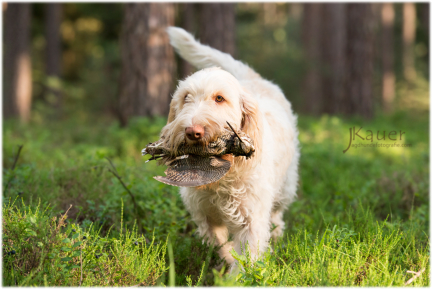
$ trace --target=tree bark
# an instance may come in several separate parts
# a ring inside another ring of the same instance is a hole
[[[346,53],[347,59],[347,74],[344,112],[348,115],[358,114],[366,118],[371,118],[373,115],[373,101],[372,86],[373,64],[373,42],[372,25],[373,17],[371,4],[350,4],[347,4],[347,20],[346,24],[347,30],[347,49]]]
[[[427,36],[428,42],[429,44],[429,27],[430,11],[430,7],[429,3],[419,3],[419,12],[420,24],[426,33],[425,33]]]
[[[191,3],[185,3],[181,4],[181,6],[182,11],[181,16],[181,26],[187,31],[193,34],[196,34],[197,29],[196,20],[196,16],[197,4]],[[190,75],[195,72],[195,68],[186,61],[184,59],[180,58],[179,65],[180,63],[180,78],[184,78]]]
[[[145,115],[144,105],[147,92],[147,39],[149,31],[148,19],[149,15],[149,4],[129,3],[124,5],[124,17],[121,38],[122,69],[121,71],[119,103],[120,119],[122,125],[126,125],[130,117],[140,115]]]
[[[148,61],[147,72],[148,78],[147,97],[145,103],[145,114],[149,116],[164,115],[168,115],[170,99],[170,93],[173,87],[173,75],[175,71],[175,62],[173,50],[169,42],[169,38],[165,30],[169,26],[174,26],[174,4],[162,3],[150,3],[149,29],[148,48],[147,47],[148,57]]]
[[[121,124],[126,125],[130,117],[135,116],[149,116],[164,115],[168,112],[170,97],[169,93],[172,87],[172,75],[175,69],[174,56],[172,49],[169,44],[169,40],[165,30],[166,27],[174,24],[174,11],[173,4],[159,3],[129,3],[124,5],[124,19],[121,37],[122,65],[120,84],[119,101],[119,112]]]
[[[403,64],[404,78],[409,81],[413,81],[416,77],[415,62],[414,46],[415,42],[416,22],[416,12],[415,3],[404,3],[403,6]]]
[[[305,112],[314,115],[321,113],[323,100],[321,70],[320,72],[322,58],[320,40],[321,36],[322,12],[324,4],[304,4],[304,10],[302,28],[302,41],[305,54],[307,69],[303,84],[304,103],[303,110]]]
[[[12,3],[8,3],[4,15],[4,44],[3,89],[3,112],[4,118],[10,118],[18,115],[21,121],[26,122],[29,120],[30,116],[32,89],[31,60],[30,55],[30,30],[31,4]]]
[[[200,38],[201,42],[219,50],[230,54],[234,56],[235,54],[235,7],[233,3],[207,3],[203,4],[200,4]]]
[[[322,24],[323,33],[321,33],[321,40],[323,68],[323,79],[322,86],[323,100],[324,98],[322,111],[326,113],[333,114],[341,113],[342,109],[342,104],[344,92],[344,87],[346,71],[345,62],[346,40],[346,31],[345,27],[346,19],[346,4],[336,3],[332,4],[325,4],[323,7],[323,13]]]
[[[266,26],[274,24],[277,19],[277,3],[274,3],[268,2],[266,3],[262,3],[262,5],[264,25],[266,25]]]
[[[45,5],[45,24],[46,46],[46,71],[47,75],[52,76],[58,77],[61,72],[61,46],[60,29],[62,14],[62,3],[49,3]]]
[[[46,54],[45,58],[46,62],[46,75],[50,78],[48,82],[48,93],[53,94],[55,99],[53,100],[55,107],[60,108],[62,100],[61,98],[60,83],[59,83],[61,75],[61,45],[60,28],[62,16],[62,3],[48,3],[43,6],[45,6],[45,25],[46,47]]]
[[[394,19],[395,15],[393,3],[383,3],[381,9],[382,40],[381,47],[382,45],[382,68],[383,72],[382,87],[382,102],[383,108],[386,113],[391,112],[395,95],[395,85],[394,62]]]

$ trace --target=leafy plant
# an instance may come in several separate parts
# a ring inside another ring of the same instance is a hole
[[[3,250],[5,254],[3,278],[3,284],[9,286],[49,285],[78,286],[94,286],[155,285],[159,277],[166,271],[165,260],[166,242],[155,245],[154,238],[151,242],[142,235],[138,235],[136,228],[122,232],[118,238],[108,236],[102,237],[92,224],[86,231],[76,223],[67,223],[67,212],[60,217],[51,217],[49,207],[40,212],[38,205],[34,211],[29,207],[24,205],[18,206],[13,201],[3,207],[4,216],[3,227]]]

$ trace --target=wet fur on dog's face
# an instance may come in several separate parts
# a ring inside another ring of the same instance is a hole
[[[246,129],[252,125],[250,121],[257,120],[253,113],[257,111],[257,105],[254,99],[250,99],[239,83],[236,78],[229,73],[219,68],[208,68],[197,72],[180,82],[171,102],[167,125],[162,129],[161,136],[165,138],[165,146],[175,151],[181,143],[185,141],[190,144],[199,143],[205,145],[214,140],[218,137],[224,128],[228,128],[227,121],[236,129]],[[197,141],[189,140],[186,136],[185,129],[195,125],[203,126],[205,131],[204,137]]]

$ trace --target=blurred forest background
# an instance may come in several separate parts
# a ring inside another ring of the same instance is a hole
[[[123,127],[134,116],[166,116],[171,94],[178,80],[192,73],[194,69],[174,54],[164,30],[169,25],[180,26],[191,32],[202,42],[231,54],[236,58],[246,62],[266,78],[278,84],[293,104],[295,112],[316,115],[326,114],[347,115],[360,115],[368,119],[377,114],[409,109],[429,111],[429,3],[342,4],[260,3],[217,4],[171,3],[141,3],[127,4],[79,3],[3,3],[3,118],[20,118],[23,122],[64,119],[69,117],[102,116],[118,119]]]

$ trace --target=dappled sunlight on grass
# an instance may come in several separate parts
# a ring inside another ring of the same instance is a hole
[[[382,157],[389,158],[396,162],[404,161],[408,161],[409,160],[411,155],[410,151],[405,148],[352,148],[349,154],[361,157],[371,160],[378,158],[376,157]]]
[[[430,90],[429,79],[421,76],[415,77],[414,83],[411,83],[403,81],[397,82],[396,93],[396,105],[397,109],[404,110],[410,110],[415,113],[423,113],[429,111],[430,103]]]
[[[413,158],[421,157],[428,153],[427,123],[417,126],[409,122],[403,122],[399,120],[393,123],[389,120],[384,121],[381,120],[369,122],[358,120],[345,120],[339,117],[323,115],[318,121],[312,122],[308,122],[308,127],[303,127],[300,120],[300,133],[299,138],[302,147],[315,146],[327,147],[334,152],[343,154],[343,151],[349,147],[351,135],[350,128],[355,130],[364,140],[358,137],[351,141],[351,145],[344,155],[348,156],[356,156],[371,160],[378,159],[382,157],[393,159],[393,161],[409,161]],[[365,139],[373,132],[373,139]],[[384,130],[386,134],[385,139],[382,139]],[[389,140],[389,132],[394,131],[391,136]],[[377,132],[379,135],[380,140],[377,140]]]

